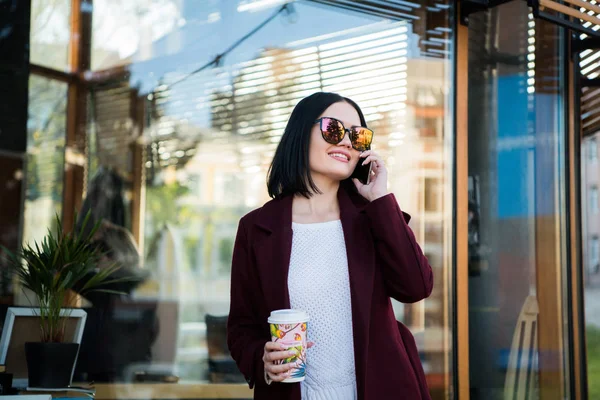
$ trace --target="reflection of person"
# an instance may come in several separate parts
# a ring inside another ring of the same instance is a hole
[[[407,329],[395,320],[390,297],[406,303],[419,301],[429,296],[433,285],[432,270],[407,224],[410,217],[401,211],[393,194],[387,192],[387,168],[379,155],[363,147],[370,142],[369,131],[353,127],[367,126],[363,114],[355,102],[332,93],[316,93],[300,101],[292,113],[273,160],[268,181],[269,193],[274,199],[241,219],[234,249],[232,268],[230,313],[228,323],[228,344],[233,357],[254,392],[254,399],[409,399],[430,399],[428,389],[413,337]],[[305,382],[300,383],[278,383],[287,378],[290,364],[276,365],[276,361],[290,356],[271,341],[267,319],[271,311],[286,308],[301,309],[309,313],[308,334],[314,345],[308,351]],[[368,186],[349,179],[358,162],[372,162],[374,174]]]
[[[91,218],[85,227],[84,234],[89,234],[95,223],[100,222],[99,228],[92,239],[92,243],[99,248],[104,256],[98,268],[116,263],[121,267],[113,275],[113,279],[124,279],[119,282],[113,282],[110,286],[106,286],[102,288],[129,294],[148,277],[148,273],[141,268],[138,248],[134,238],[130,231],[125,228],[125,207],[122,193],[124,184],[123,180],[116,171],[101,166],[91,181],[79,215],[76,227],[80,229],[88,212],[91,212]],[[95,305],[99,306],[115,297],[114,294],[102,292],[87,292],[86,298]]]
[[[85,225],[85,234],[89,234],[96,222],[100,225],[91,240],[91,244],[99,249],[103,255],[97,270],[116,264],[120,267],[112,276],[114,280],[101,288],[111,291],[89,291],[84,296],[93,306],[86,308],[88,315],[82,343],[78,357],[76,376],[99,382],[113,381],[121,377],[129,363],[146,362],[151,358],[151,346],[156,338],[158,323],[153,312],[143,311],[136,315],[135,319],[116,314],[118,305],[128,302],[134,289],[148,277],[148,272],[141,268],[139,251],[133,235],[125,226],[125,207],[122,194],[124,182],[116,171],[101,166],[88,186],[87,194],[78,217],[77,228],[81,229],[86,216],[91,211],[90,221]],[[98,272],[94,271],[81,281],[82,286]]]

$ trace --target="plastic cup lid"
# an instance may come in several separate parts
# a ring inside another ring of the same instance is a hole
[[[309,316],[305,311],[293,309],[284,309],[282,310],[278,310],[272,311],[268,319],[268,323],[279,324],[286,324],[302,322],[309,322]]]

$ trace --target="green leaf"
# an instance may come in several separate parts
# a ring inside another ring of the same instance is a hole
[[[59,341],[64,338],[65,320],[60,314],[68,291],[76,287],[83,287],[84,291],[91,290],[115,294],[122,294],[118,291],[107,289],[107,285],[121,282],[136,281],[136,277],[123,277],[115,278],[114,273],[120,268],[115,264],[98,269],[102,253],[91,241],[100,226],[100,221],[96,222],[89,234],[84,235],[85,229],[91,218],[91,211],[88,211],[79,230],[74,225],[66,234],[58,215],[56,215],[57,226],[56,234],[49,229],[42,240],[22,245],[18,252],[13,253],[4,247],[0,247],[0,258],[10,267],[23,289],[28,289],[35,295],[39,308],[40,336],[43,341]]]

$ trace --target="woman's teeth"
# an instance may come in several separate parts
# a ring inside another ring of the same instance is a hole
[[[338,158],[348,161],[348,157],[346,155],[338,153],[333,153],[329,154],[331,157]]]

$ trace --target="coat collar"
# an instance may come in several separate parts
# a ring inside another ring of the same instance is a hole
[[[340,185],[337,196],[340,208],[340,214],[346,247],[349,273],[356,368],[358,394],[364,393],[367,362],[370,315],[374,281],[374,245],[370,232],[369,223],[362,210],[369,202],[353,190]],[[266,305],[268,311],[290,307],[289,293],[287,284],[292,242],[292,195],[266,203],[260,211],[255,223],[264,233],[253,242],[257,266]]]

